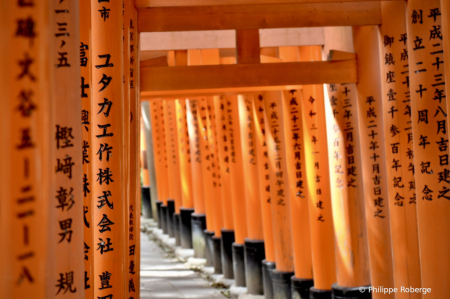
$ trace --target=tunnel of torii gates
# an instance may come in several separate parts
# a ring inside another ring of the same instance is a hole
[[[0,170],[0,293],[2,298],[93,298],[98,299],[139,298],[141,197],[143,218],[152,218],[181,248],[193,248],[196,255],[238,287],[246,287],[249,294],[273,298],[450,298],[450,178],[446,84],[450,75],[449,29],[450,0],[377,1],[289,0],[77,0],[1,0],[0,12],[1,31]],[[396,293],[383,294],[384,288],[397,288]]]

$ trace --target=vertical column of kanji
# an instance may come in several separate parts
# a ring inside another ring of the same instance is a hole
[[[161,216],[159,219],[164,233],[168,235],[167,211],[167,207],[170,191],[169,179],[168,175],[167,154],[167,150],[165,138],[166,134],[165,128],[165,124],[164,109],[163,104],[164,100],[156,100],[158,103],[157,108],[155,111],[156,115],[155,120],[155,125],[159,127],[157,127],[157,133],[156,140],[158,149],[157,153],[159,160],[159,168],[160,166],[159,174],[162,184],[162,197],[160,207],[160,211]]]
[[[92,43],[91,51],[92,59],[92,83],[92,106],[93,111],[92,128],[92,146],[95,153],[91,160],[94,179],[92,183],[92,193],[97,203],[93,217],[94,237],[94,272],[93,278],[94,296],[101,299],[121,298],[125,296],[125,274],[123,270],[125,266],[125,255],[131,254],[131,248],[125,248],[125,221],[124,217],[126,200],[124,181],[124,167],[125,161],[123,153],[124,143],[123,137],[124,117],[124,111],[129,109],[124,103],[123,64],[123,22],[122,1],[91,1]]]
[[[353,258],[347,255],[352,249],[359,250],[362,256],[367,256],[367,247],[365,231],[365,214],[362,202],[362,168],[360,152],[360,146],[355,136],[359,136],[359,131],[357,115],[357,107],[355,86],[351,84],[330,84],[325,99],[325,105],[328,141],[328,158],[330,165],[329,173],[330,181],[336,250],[337,269],[348,267],[353,264]],[[345,284],[349,281],[352,273],[338,272],[338,285]],[[314,212],[320,215],[319,204],[311,208]],[[377,166],[374,171],[374,177],[378,177],[379,170]],[[348,233],[344,230],[350,227],[354,233]],[[329,282],[321,287],[329,287]]]
[[[266,139],[269,159],[270,183],[270,194],[272,209],[272,223],[274,238],[276,268],[272,273],[273,288],[274,298],[290,298],[291,293],[290,288],[286,288],[286,283],[293,274],[294,268],[294,261],[293,242],[290,209],[289,177],[287,167],[285,128],[283,122],[283,95],[281,91],[271,91],[265,93],[264,102],[264,113],[266,133]]]
[[[79,9],[78,2],[66,0],[52,3],[50,7],[50,18],[51,38],[49,42],[51,48],[50,71],[50,123],[51,140],[49,154],[52,171],[48,183],[50,187],[49,196],[55,200],[49,202],[48,227],[50,235],[48,242],[48,259],[56,262],[50,262],[47,274],[47,296],[82,298],[84,294],[84,284],[83,239],[84,223],[82,217],[83,204],[82,189],[81,127],[76,111],[81,111],[81,92],[80,88],[79,47],[80,43],[79,28]]]
[[[192,232],[192,236],[194,252],[195,257],[205,258],[205,243],[204,230],[206,229],[205,202],[204,197],[202,167],[201,151],[199,127],[198,124],[198,100],[186,100],[187,112],[187,121],[190,144],[190,151],[192,178],[193,195],[195,212],[191,214]]]
[[[92,212],[95,207],[92,203],[92,194],[91,192],[93,181],[91,162],[92,158],[91,130],[92,132],[91,124],[92,120],[91,107],[92,96],[91,95],[92,87],[91,74],[91,12],[91,4],[89,0],[82,0],[79,2],[80,8],[80,60],[81,82],[81,109],[82,140],[83,188],[84,231],[84,265],[85,297],[89,298],[93,297],[94,292],[93,279],[93,241]]]
[[[213,190],[214,198],[213,196],[214,219],[214,235],[212,238],[213,258],[215,273],[218,274],[222,274],[221,247],[221,239],[222,235],[221,231],[224,227],[222,192],[221,176],[220,171],[219,146],[219,140],[218,142],[219,134],[216,125],[216,116],[214,102],[215,98],[219,99],[219,96],[207,97],[208,120],[207,120],[209,146],[211,151],[211,165],[213,173],[212,175],[213,179]]]
[[[359,138],[361,149],[361,161],[371,161],[371,163],[364,163],[362,167],[368,243],[369,247],[369,257],[372,285],[376,286],[393,287],[392,253],[389,216],[389,207],[385,201],[388,193],[387,180],[386,160],[384,142],[384,135],[382,115],[382,102],[379,60],[378,27],[374,26],[370,27],[353,27],[353,39],[358,60],[358,67],[359,81],[356,85],[357,99],[357,116],[359,123]],[[391,167],[401,167],[397,161],[392,161]],[[373,297],[386,296],[383,294],[373,294]],[[387,77],[387,82],[396,79]],[[393,298],[394,294],[388,295]]]
[[[178,141],[179,169],[180,173],[182,202],[180,209],[180,238],[182,248],[192,248],[192,238],[191,219],[191,215],[194,211],[192,183],[192,175],[190,153],[188,128],[186,114],[186,100],[176,100],[176,114],[177,124],[176,128],[178,133]]]
[[[449,233],[450,195],[448,185],[450,181],[450,173],[448,165],[447,101],[444,101],[445,91],[443,36],[441,32],[441,17],[439,0],[428,1],[419,0],[408,2],[407,11],[407,23],[409,63],[411,67],[410,77],[412,126],[413,136],[414,165],[419,169],[415,169],[416,187],[418,195],[417,210],[422,286],[432,290],[431,298],[441,298],[450,292],[450,286],[446,283],[450,270],[449,243],[446,237]]]
[[[162,210],[161,206],[166,203],[167,199],[167,174],[164,169],[165,165],[164,159],[165,159],[164,149],[165,145],[164,138],[163,118],[160,112],[162,105],[162,101],[154,99],[150,103],[150,109],[152,134],[154,162],[155,162],[155,168],[158,198],[157,203],[158,227],[166,231],[168,228],[164,225],[165,221],[165,217],[162,217]]]
[[[205,255],[208,266],[213,266],[213,257],[212,238],[214,234],[214,211],[213,172],[213,155],[211,151],[209,136],[208,119],[209,115],[207,101],[205,97],[203,97],[197,101],[198,105],[198,111],[197,115],[199,135],[200,151],[202,163],[203,191],[205,203],[206,217],[206,230],[204,231],[205,237]]]
[[[166,216],[167,229],[169,237],[174,237],[173,215],[175,207],[175,203],[174,196],[176,187],[174,178],[172,177],[174,168],[172,156],[171,154],[172,148],[171,144],[173,139],[172,136],[171,120],[172,116],[171,111],[171,104],[172,100],[166,99],[162,101],[163,108],[164,130],[164,139],[166,146],[166,174],[168,177],[168,194],[166,208],[167,209]]]
[[[246,286],[244,251],[244,247],[245,239],[248,235],[247,220],[247,210],[245,200],[245,191],[243,167],[243,161],[241,139],[241,135],[239,123],[239,107],[238,102],[242,95],[234,96],[226,96],[228,113],[228,129],[230,149],[230,173],[233,214],[233,218],[235,229],[235,243],[232,244],[233,268],[235,283],[236,286]]]
[[[307,179],[307,175],[320,169],[320,164],[316,156],[318,151],[316,147],[314,155],[308,152],[308,156],[305,156],[305,151],[317,143],[320,137],[315,135],[310,139],[303,140],[303,127],[302,119],[314,117],[317,112],[312,109],[302,110],[302,94],[297,90],[292,90],[288,91],[284,91],[283,106],[283,115],[285,131],[286,145],[286,156],[288,168],[288,183],[291,209],[290,209],[293,234],[294,254],[294,265],[295,275],[291,279],[294,292],[298,290],[308,289],[313,286],[311,241],[309,211],[308,205],[310,200],[314,200],[313,189],[310,191]],[[306,166],[315,160],[314,168],[306,172]],[[329,235],[322,231],[321,240],[328,239]],[[330,206],[326,212],[331,212]],[[333,254],[329,259],[332,260]],[[331,263],[330,267],[335,264]],[[320,188],[318,192],[322,191]]]
[[[413,160],[414,156],[413,149],[411,111],[411,98],[408,79],[409,73],[406,26],[406,4],[401,2],[382,2],[382,24],[379,28],[385,44],[380,45],[382,89],[382,97],[384,125],[384,132],[386,145],[386,161],[388,162],[387,175],[392,242],[394,277],[394,286],[400,290],[402,286],[411,286],[415,288],[421,286],[419,249],[418,244],[416,204],[416,196]],[[398,292],[396,298],[419,298],[421,293],[412,293]],[[392,167],[395,160],[402,167]],[[391,74],[395,74],[395,78],[387,80]]]
[[[234,275],[232,266],[233,262],[232,255],[232,245],[235,240],[232,202],[230,170],[230,152],[228,132],[228,116],[226,99],[222,96],[214,97],[214,108],[217,133],[220,175],[222,188],[221,187],[222,206],[224,225],[221,231],[221,249],[222,271],[226,279],[233,279]]]
[[[262,213],[263,225],[265,258],[262,262],[263,287],[265,296],[268,298],[273,298],[273,292],[271,276],[271,272],[275,267],[274,239],[272,225],[271,197],[270,196],[270,181],[269,174],[268,153],[266,139],[266,133],[264,119],[264,93],[260,93],[253,97],[253,111],[254,129],[258,167],[260,195],[260,200],[262,207]]]
[[[129,192],[128,201],[126,206],[125,237],[126,239],[127,257],[125,265],[126,276],[125,283],[126,298],[139,298],[139,268],[138,270],[139,258],[138,260],[140,228],[139,224],[140,214],[140,187],[139,162],[139,134],[140,124],[139,111],[137,108],[137,95],[134,82],[134,75],[135,63],[134,58],[135,52],[134,21],[136,11],[133,1],[126,0],[124,7],[124,84],[125,96],[129,96],[129,109],[124,110],[125,114],[124,123],[126,129],[128,127],[129,133],[128,142],[128,146]]]
[[[255,295],[260,295],[264,294],[263,290],[262,269],[262,262],[265,258],[264,247],[264,240],[262,214],[262,207],[260,195],[258,168],[258,159],[256,151],[256,143],[253,107],[253,94],[248,94],[238,98],[239,110],[239,119],[241,138],[243,165],[245,179],[244,183],[245,187],[245,200],[247,211],[247,220],[248,234],[245,240],[245,255],[246,277],[247,293]]]
[[[2,297],[9,298],[45,298],[47,257],[45,240],[49,238],[46,221],[48,184],[42,184],[42,173],[47,170],[40,159],[47,159],[45,142],[50,138],[48,128],[44,126],[44,120],[48,113],[47,87],[45,83],[48,78],[48,25],[49,10],[47,1],[30,1],[3,1],[0,5],[1,10],[0,19],[2,44],[0,49],[3,59],[0,78],[2,94],[1,103],[2,119],[0,123],[0,134],[2,138],[1,165],[0,225],[2,235],[0,272]],[[52,240],[57,242],[55,236],[51,235]]]

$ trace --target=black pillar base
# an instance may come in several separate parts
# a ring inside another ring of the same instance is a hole
[[[286,272],[275,270],[272,271],[272,273],[273,291],[274,299],[291,299],[292,296],[291,291],[291,278],[294,274],[294,272]]]
[[[172,199],[168,199],[167,202],[167,221],[168,235],[173,238],[175,237],[173,215],[175,212],[175,201]]]
[[[273,292],[273,288],[272,273],[275,268],[275,263],[264,260],[263,259],[262,264],[263,285],[265,299],[273,299],[274,297]]]
[[[310,290],[310,299],[330,299],[332,298],[332,294],[331,290],[326,290],[316,289],[315,287],[311,287]]]
[[[214,234],[214,232],[206,230],[204,230],[205,238],[205,248],[206,266],[209,267],[213,267],[214,265],[214,246],[212,238],[213,238]]]
[[[244,245],[242,244],[233,243],[232,245],[233,267],[234,274],[235,284],[238,287],[245,287],[246,285],[245,272],[246,274],[245,264],[244,249]]]
[[[192,215],[191,213],[192,231],[192,237],[194,252],[194,257],[199,258],[204,258],[206,257],[205,252],[205,238],[204,231],[206,228],[206,215],[204,214],[199,214],[193,213]]]
[[[174,233],[176,242],[175,244],[176,246],[180,246],[181,245],[181,241],[180,228],[181,230],[180,221],[180,214],[175,213],[174,215],[173,213],[173,221]]]
[[[152,218],[152,211],[150,197],[150,187],[146,187],[142,186],[141,189],[141,194],[142,210],[142,214],[144,218],[148,219]]]
[[[264,241],[259,240],[255,240],[245,239],[245,257],[246,277],[247,293],[254,295],[264,295],[262,272],[262,262],[265,258],[265,254]]]
[[[158,228],[161,229],[162,229],[162,209],[161,211],[162,202],[160,201],[156,201],[157,214],[158,220],[157,218]]]
[[[213,272],[216,274],[222,274],[222,270],[221,251],[221,237],[217,237],[213,236],[212,238],[213,244],[213,248],[214,248],[213,252],[214,268],[215,271]]]
[[[234,230],[230,230],[222,229],[221,231],[222,235],[221,242],[221,251],[222,271],[225,279],[234,279],[233,263],[232,246],[235,240],[235,237]]]
[[[194,211],[194,209],[192,208],[180,208],[180,229],[181,247],[185,249],[191,249],[193,248],[192,237],[192,226],[191,215]]]
[[[335,284],[332,285],[332,298],[335,299],[371,299],[372,295],[368,288],[371,286],[351,287],[344,287],[340,286],[335,283]]]
[[[164,234],[168,234],[168,225],[167,221],[168,217],[168,210],[167,205],[163,205],[162,203],[161,208],[161,217],[160,221],[162,225],[162,229]]]
[[[291,279],[291,284],[292,298],[301,299],[310,299],[310,289],[314,284],[313,279],[301,279],[294,276],[292,276]]]

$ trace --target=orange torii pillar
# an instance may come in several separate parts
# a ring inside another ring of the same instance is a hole
[[[205,258],[205,240],[204,231],[206,228],[206,213],[204,196],[203,183],[202,159],[201,152],[200,136],[197,116],[199,107],[197,100],[186,100],[187,112],[187,120],[190,143],[190,150],[193,192],[195,213],[191,214],[192,232],[192,239],[194,251],[194,256],[198,258]]]
[[[264,102],[264,112],[266,132],[266,139],[269,159],[270,181],[270,185],[274,242],[275,251],[276,269],[272,271],[273,294],[273,298],[280,299],[291,298],[290,280],[294,273],[294,262],[293,241],[290,210],[291,209],[288,171],[286,152],[286,137],[284,132],[283,109],[283,95],[282,91],[270,91],[265,93]]]
[[[144,162],[147,166],[150,185],[150,196],[151,216],[153,220],[159,223],[158,218],[158,211],[156,202],[158,198],[158,189],[156,177],[156,165],[154,151],[153,136],[154,134],[153,129],[151,126],[151,116],[150,114],[151,106],[149,101],[142,99],[141,102],[141,118],[143,123],[145,136],[146,148],[146,158]],[[145,192],[145,187],[142,191]]]
[[[122,4],[117,2],[111,3],[105,3],[91,2],[92,44],[91,52],[92,58],[92,94],[92,149],[94,154],[91,161],[94,178],[90,183],[92,195],[96,200],[96,208],[93,215],[94,243],[94,271],[92,279],[94,290],[94,297],[124,297],[125,285],[124,261],[125,255],[134,254],[135,248],[125,248],[124,232],[125,190],[123,173],[125,162],[122,155],[124,127],[124,111],[129,111],[129,107],[124,107],[123,66],[123,29]]]
[[[260,198],[262,209],[265,259],[262,262],[262,270],[264,295],[266,299],[273,299],[273,285],[271,277],[272,272],[275,268],[275,262],[274,241],[272,225],[272,216],[270,190],[269,166],[268,161],[268,153],[266,139],[266,134],[264,118],[264,93],[259,93],[253,97],[253,111],[254,129],[258,167],[259,178]]]
[[[164,129],[164,115],[163,111],[162,100],[155,100],[150,101],[150,114],[153,143],[153,153],[155,165],[155,169],[158,195],[158,201],[157,199],[156,204],[158,219],[158,227],[163,230],[164,233],[167,233],[166,213],[163,212],[167,210],[166,205],[168,196],[168,177],[166,167],[166,151]],[[164,210],[163,206],[166,207]]]
[[[427,298],[446,298],[450,292],[450,286],[448,282],[450,270],[450,242],[448,238],[450,231],[450,196],[448,184],[450,180],[448,138],[448,109],[449,97],[446,93],[445,76],[450,74],[444,74],[445,65],[449,63],[443,56],[446,54],[443,43],[447,36],[442,35],[441,28],[442,17],[439,0],[414,0],[408,1],[407,10],[407,40],[410,71],[411,108],[413,139],[414,164],[410,166],[402,165],[402,167],[414,167],[418,229],[422,287],[431,289],[431,293],[423,296]]]
[[[262,261],[265,259],[263,226],[262,217],[262,206],[260,194],[258,167],[258,159],[256,151],[256,142],[253,105],[253,99],[254,95],[248,94],[238,98],[239,110],[239,120],[241,132],[241,141],[245,182],[245,199],[247,211],[247,220],[248,234],[245,240],[245,254],[246,284],[248,293],[254,295],[263,295]]]
[[[136,86],[138,85],[136,81],[140,73],[134,71],[137,69],[138,54],[139,50],[137,42],[137,11],[134,5],[134,1],[128,0],[124,8],[124,44],[128,46],[124,50],[124,59],[125,95],[129,96],[129,108],[124,110],[124,123],[128,128],[129,132],[128,136],[129,140],[128,146],[129,195],[125,211],[126,211],[125,233],[126,243],[126,262],[125,266],[126,276],[125,284],[126,298],[140,298],[140,218],[141,214],[139,158],[140,149],[139,145],[140,123],[140,105],[139,92]]]
[[[178,168],[174,165],[176,157],[174,159],[173,154],[175,148],[172,123],[173,123],[174,111],[173,112],[174,104],[173,100],[166,99],[162,101],[163,106],[164,122],[164,138],[166,146],[166,159],[168,182],[168,188],[167,209],[165,221],[167,225],[167,232],[170,237],[175,237],[174,225],[173,220],[173,215],[175,212],[175,192],[181,190],[177,189],[177,179],[174,175]]]
[[[206,266],[213,266],[213,248],[212,237],[214,234],[214,214],[213,195],[214,197],[213,188],[213,158],[211,154],[211,146],[210,148],[208,121],[209,116],[206,98],[203,97],[197,101],[198,107],[197,118],[199,137],[200,152],[202,168],[203,187],[203,191],[205,203],[206,219],[206,227],[204,231],[205,239],[205,250]]]
[[[91,40],[91,1],[87,0],[82,0],[80,3],[80,9],[83,13],[80,14],[80,59],[81,81],[81,101],[82,109],[81,114],[82,136],[82,155],[83,175],[82,179],[83,185],[84,240],[85,292],[85,297],[92,298],[94,294],[93,279],[94,281],[93,268],[94,263],[93,246],[95,248],[93,236],[93,211],[97,206],[92,203],[93,199],[93,195],[90,191],[91,187],[89,181],[93,184],[93,170],[91,166],[92,153],[93,151],[91,144],[92,136],[92,129],[91,125],[92,119],[92,85],[91,75],[92,59],[91,51],[92,47]]]
[[[235,240],[232,200],[231,189],[231,175],[230,170],[231,152],[229,143],[228,128],[228,112],[226,99],[223,95],[218,97],[214,97],[214,108],[217,133],[219,160],[220,175],[222,188],[221,187],[222,206],[224,226],[221,230],[221,251],[222,271],[225,279],[233,279],[234,277],[233,269],[232,246]]]
[[[380,146],[385,142],[382,115],[382,100],[380,76],[379,35],[378,26],[366,26],[362,27],[353,27],[353,40],[356,54],[358,58],[358,83],[353,91],[357,93],[357,100],[359,128],[359,138],[361,149],[361,160],[365,161],[362,168],[365,204],[371,283],[373,287],[381,286],[388,288],[394,288],[392,261],[392,252],[389,216],[389,205],[385,202],[388,195],[387,167],[394,169],[401,167],[396,160],[386,161],[385,147]],[[394,298],[395,294],[384,294],[373,291],[372,298]],[[334,290],[335,295],[339,292],[350,293],[345,290]],[[359,290],[354,290],[355,294],[360,294]]]
[[[176,100],[176,112],[178,144],[179,165],[180,177],[181,181],[182,203],[180,209],[180,243],[181,247],[186,249],[193,248],[192,239],[192,230],[191,215],[194,211],[192,180],[192,175],[190,153],[190,143],[188,131],[187,119],[186,100]]]
[[[296,90],[283,91],[284,96],[283,101],[283,120],[286,151],[286,156],[288,168],[288,180],[289,184],[291,223],[293,234],[294,272],[296,273],[289,278],[289,285],[294,292],[305,297],[309,297],[309,289],[313,286],[311,242],[309,210],[309,202],[310,194],[306,177],[305,161],[313,161],[316,157],[311,157],[305,158],[305,148],[310,144],[311,140],[303,140],[302,106],[302,94]],[[282,60],[286,62],[299,60],[299,47],[279,47],[279,55]]]
[[[49,188],[49,180],[42,182],[43,173],[53,178],[55,159],[49,155],[48,146],[55,150],[54,127],[44,126],[44,120],[47,120],[54,105],[49,99],[48,73],[57,62],[53,47],[50,56],[49,38],[45,39],[50,16],[49,1],[35,2],[33,6],[25,6],[16,1],[3,1],[0,5],[0,19],[2,44],[0,48],[0,53],[5,59],[0,73],[2,96],[0,106],[3,114],[0,121],[0,134],[2,142],[0,161],[0,176],[3,184],[0,190],[0,230],[2,237],[0,248],[0,289],[4,298],[48,298],[46,281],[51,281],[50,293],[55,294],[58,275],[52,271],[51,276],[47,277],[47,264],[46,240],[50,239],[55,244],[60,240],[57,232],[49,233],[48,225],[59,226],[56,219],[47,220],[48,210],[59,210],[58,205],[57,191]],[[76,214],[74,228],[78,236],[74,236],[74,243],[78,246],[83,245],[77,241],[82,235],[82,224],[77,221],[81,214],[81,192],[77,187],[74,194],[79,202],[69,211]],[[83,272],[73,272],[72,291],[76,286],[79,295],[84,295]],[[78,65],[76,51],[71,51],[72,70],[76,70]],[[75,123],[76,139],[68,141],[81,143],[80,133]],[[70,107],[76,111],[81,108],[78,98]],[[63,266],[68,273],[77,269],[69,269],[65,260]],[[80,155],[76,157],[77,167],[81,166]],[[72,183],[78,183],[79,177],[74,177]],[[65,124],[72,126],[72,118]],[[68,184],[69,192],[73,184]],[[77,261],[82,264],[82,260],[77,257]],[[27,29],[32,23],[31,32]],[[77,80],[75,73],[72,80]],[[80,95],[75,91],[74,97]],[[76,45],[71,43],[71,49]],[[77,170],[76,175],[82,175]],[[58,155],[64,154],[63,150]]]
[[[47,247],[48,257],[52,257],[47,264],[47,294],[64,294],[70,298],[78,298],[84,294],[84,282],[83,241],[84,225],[82,217],[82,182],[81,131],[80,120],[74,112],[81,111],[81,98],[79,57],[80,49],[78,3],[70,2],[54,3],[50,4],[50,31],[59,33],[50,36],[50,58],[49,65],[50,77],[47,81],[51,84],[48,96],[50,100],[50,112],[47,119],[47,130],[51,131],[48,142],[49,148],[43,150],[49,157],[49,166],[50,175],[44,175],[45,180],[44,184],[49,184],[48,196],[51,198],[47,215],[49,237],[47,241]],[[93,287],[94,275],[89,283]],[[90,223],[94,228],[96,224],[95,221]]]
[[[140,130],[141,130],[140,135],[140,171],[142,175],[142,184],[141,188],[142,204],[142,216],[145,218],[153,218],[152,211],[150,192],[150,179],[148,163],[147,146],[146,138],[144,121],[142,119]]]
[[[407,167],[410,163],[414,164],[414,158],[411,122],[411,97],[409,85],[405,84],[410,76],[408,63],[406,29],[406,2],[382,2],[382,24],[379,28],[383,42],[380,48],[381,61],[382,111],[384,122],[384,130],[386,154],[386,160],[389,166],[392,161],[397,160],[402,167],[396,168],[388,167],[387,175],[390,217],[394,277],[394,287],[400,290],[402,286],[411,286],[415,288],[421,288],[419,247],[418,242],[415,180],[413,168]],[[415,293],[397,292],[396,298],[422,298],[422,293]],[[396,79],[390,82],[386,79],[389,73],[395,73]]]
[[[176,114],[176,104],[175,100],[166,100],[164,104],[165,112],[166,143],[167,147],[168,168],[171,185],[171,193],[170,200],[168,200],[168,223],[171,230],[169,230],[169,236],[171,233],[171,237],[175,237],[177,246],[180,246],[180,231],[179,216],[174,215],[179,215],[180,211],[182,194],[181,187],[181,180],[179,163],[178,140],[178,136]]]
[[[245,272],[244,247],[245,239],[248,235],[247,224],[247,212],[245,200],[245,192],[242,151],[239,121],[238,99],[242,95],[225,96],[228,113],[228,125],[227,129],[228,133],[230,150],[230,174],[233,214],[233,218],[235,229],[235,241],[232,246],[233,270],[236,288],[246,286]]]
[[[214,208],[214,235],[212,238],[213,258],[215,274],[222,274],[221,238],[222,234],[221,231],[224,227],[223,203],[222,200],[222,191],[221,174],[219,154],[219,140],[218,142],[219,135],[216,124],[216,116],[214,102],[219,96],[207,97],[208,111],[208,129],[209,135],[208,139],[210,143],[211,155],[211,164],[213,171],[213,186],[214,196],[213,200]]]

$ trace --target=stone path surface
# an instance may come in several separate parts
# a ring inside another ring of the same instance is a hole
[[[149,239],[148,235],[141,233],[141,280],[140,285],[141,299],[169,299],[188,298],[205,299],[226,298],[220,291],[210,286],[208,282],[200,277],[197,273],[193,271],[186,265],[180,262],[175,258],[166,256],[168,255],[154,242]]]

